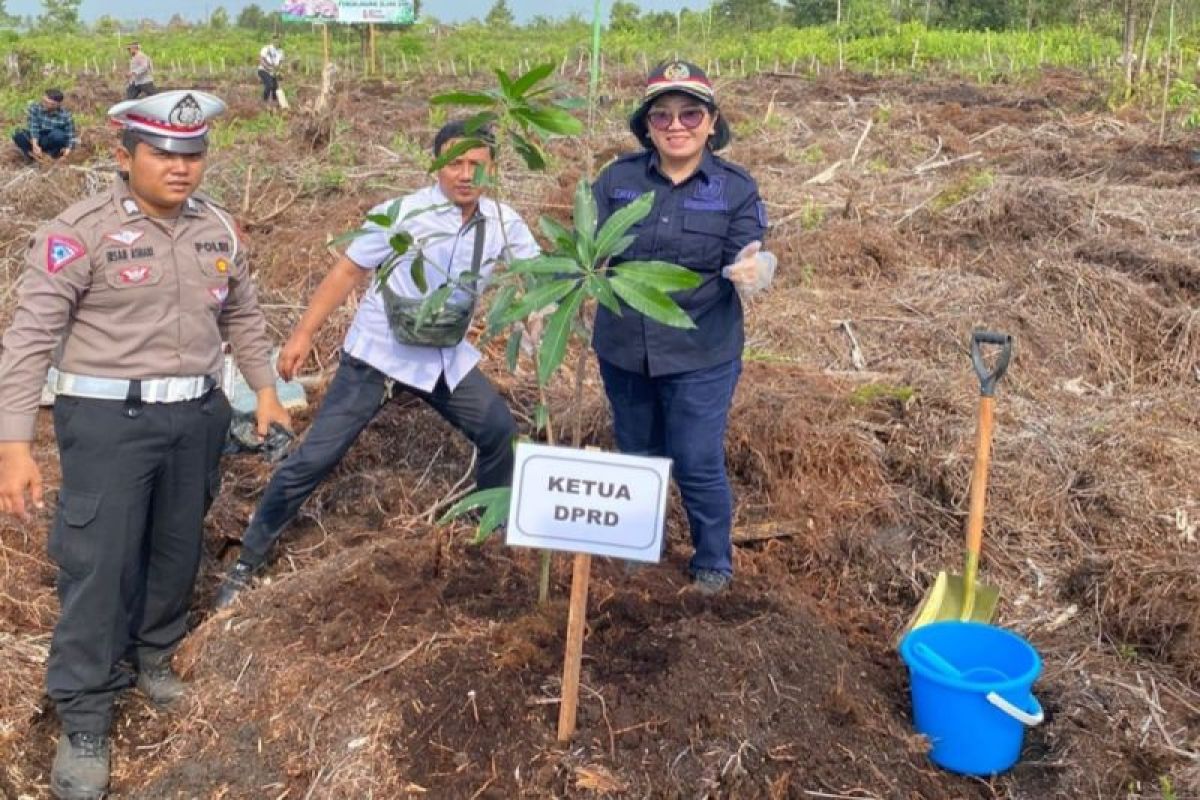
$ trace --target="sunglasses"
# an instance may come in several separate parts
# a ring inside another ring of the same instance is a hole
[[[684,108],[677,114],[665,109],[656,109],[649,112],[646,117],[648,123],[654,130],[665,131],[669,129],[676,118],[686,130],[694,130],[702,124],[707,114],[707,109],[700,107]]]

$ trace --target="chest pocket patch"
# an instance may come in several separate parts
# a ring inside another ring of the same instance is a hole
[[[695,188],[690,195],[684,199],[683,206],[686,210],[726,212],[730,209],[725,198],[725,175],[714,175],[706,181],[697,183]]]
[[[108,266],[105,273],[106,284],[111,288],[119,290],[126,290],[157,285],[162,280],[162,272],[157,268],[149,264],[125,263],[116,263]]]

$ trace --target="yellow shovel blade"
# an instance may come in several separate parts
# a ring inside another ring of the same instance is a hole
[[[978,582],[975,583],[973,603],[968,607],[965,581],[962,575],[952,575],[942,572],[938,576],[922,603],[905,628],[905,632],[932,622],[954,620],[990,623],[995,616],[999,598],[999,588]]]

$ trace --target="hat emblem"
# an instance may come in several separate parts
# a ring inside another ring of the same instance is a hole
[[[204,114],[197,100],[189,93],[179,100],[169,113],[168,122],[174,126],[189,128],[197,126],[204,122]]]
[[[687,80],[690,76],[690,70],[685,63],[675,62],[665,67],[663,74],[665,78],[674,81]]]

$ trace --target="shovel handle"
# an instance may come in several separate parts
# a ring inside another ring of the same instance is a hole
[[[981,549],[993,425],[994,397],[984,395],[980,400],[979,418],[976,442],[976,454],[971,481],[966,543],[966,561],[964,575],[965,596],[962,619],[968,619],[973,611],[976,580]]]
[[[1012,337],[1008,334],[984,331],[976,331],[972,333],[971,344],[971,356],[974,367],[981,384],[981,393],[985,398],[994,396],[996,386],[1007,370],[1012,355]],[[994,367],[989,370],[983,359],[982,348],[984,344],[994,345],[1002,348],[1001,352]]]

